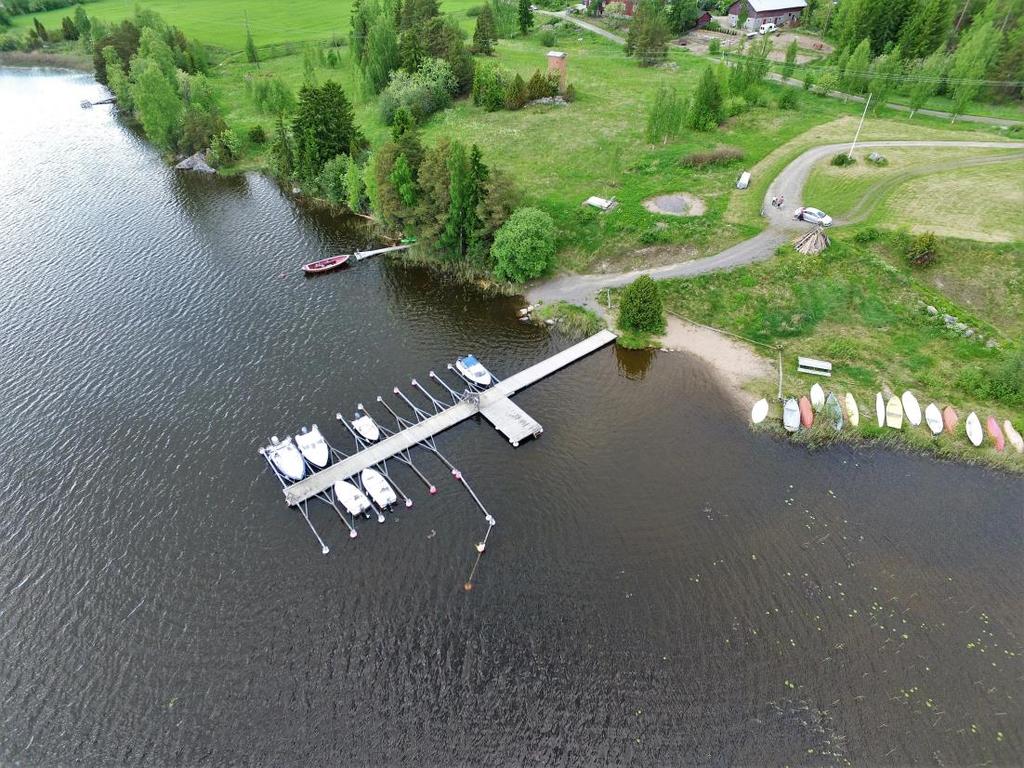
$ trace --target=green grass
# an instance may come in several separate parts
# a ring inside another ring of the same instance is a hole
[[[537,320],[542,321],[553,320],[562,334],[571,339],[581,339],[594,335],[606,327],[605,321],[594,312],[583,307],[562,301],[537,308],[534,313]]]
[[[246,14],[256,44],[260,46],[289,42],[328,40],[335,35],[348,37],[352,0],[217,0],[147,0],[141,5],[161,14],[168,23],[178,26],[189,37],[193,37],[206,44],[230,51],[242,50],[245,43],[245,22]],[[135,3],[124,0],[101,0],[84,5],[89,16],[117,22],[133,15]],[[31,27],[33,18],[37,18],[48,28],[58,28],[63,17],[69,15],[74,9],[60,9],[52,11],[15,17],[15,27]],[[479,0],[442,0],[442,10],[447,13],[462,13],[471,6],[479,4]]]
[[[805,187],[804,198],[808,203],[825,210],[838,219],[865,219],[884,224],[916,224],[909,217],[923,215],[944,199],[956,200],[952,211],[943,211],[943,216],[956,228],[967,221],[966,209],[987,207],[999,199],[1024,194],[1024,188],[1019,181],[1024,151],[950,148],[937,151],[932,148],[884,148],[879,150],[887,160],[887,165],[877,166],[867,161],[868,149],[856,152],[857,164],[840,168],[830,164],[831,158],[825,158],[816,165]],[[952,170],[959,163],[994,160],[998,158],[1016,159],[1011,162]],[[903,204],[902,208],[882,203],[898,195]],[[937,178],[943,189],[937,190],[932,178]],[[993,184],[980,183],[986,178],[993,178]],[[1004,240],[1024,239],[1011,236],[1000,238]],[[926,205],[916,204],[916,198]],[[991,223],[999,221],[991,216]]]
[[[882,239],[866,250],[840,238],[820,256],[804,257],[785,245],[772,261],[723,273],[660,282],[667,308],[700,322],[769,344],[784,346],[785,392],[806,392],[812,380],[794,373],[798,354],[831,360],[835,374],[828,384],[838,392],[852,391],[870,418],[876,391],[886,388],[898,393],[911,388],[924,403],[952,404],[963,413],[975,409],[983,419],[990,413],[1019,425],[1024,421],[1024,404],[979,399],[963,371],[976,370],[988,373],[998,368],[1013,351],[1012,333],[1021,326],[1020,299],[1009,323],[1001,312],[975,312],[964,300],[986,277],[971,281],[966,267],[947,265],[947,275],[958,275],[958,288],[948,293],[938,290],[932,272],[897,265]],[[935,305],[941,312],[951,313],[1001,345],[989,350],[984,343],[959,336],[923,311],[919,302]],[[1013,268],[1006,268],[1003,278],[1024,281],[1024,266],[1018,247]],[[996,459],[1006,465],[1024,469],[1024,462],[1016,455]],[[998,254],[979,245],[973,265]],[[939,439],[954,451],[961,437]],[[955,258],[957,244],[946,242],[943,247]],[[995,453],[987,448],[979,454]]]
[[[892,191],[874,210],[867,220],[871,223],[882,222],[907,228],[913,232],[932,231],[939,235],[988,242],[1024,241],[1024,160],[1017,160],[995,165],[971,167],[929,175],[916,181],[902,184]]]

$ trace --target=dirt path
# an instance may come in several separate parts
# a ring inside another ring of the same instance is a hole
[[[715,255],[651,269],[600,275],[565,275],[527,287],[526,294],[531,303],[563,301],[600,310],[595,296],[604,289],[624,286],[643,273],[657,279],[688,277],[742,266],[771,258],[777,248],[806,226],[792,218],[792,211],[802,205],[803,188],[815,163],[823,158],[849,148],[849,143],[823,145],[807,150],[786,166],[769,187],[761,206],[769,224],[763,232]],[[898,147],[1024,149],[1024,142],[948,141],[871,141],[857,144],[861,148]],[[786,201],[782,210],[771,207],[770,200],[781,193]],[[977,164],[977,158],[949,164],[951,168]]]

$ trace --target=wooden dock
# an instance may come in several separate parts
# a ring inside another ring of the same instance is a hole
[[[283,489],[287,505],[295,505],[328,489],[337,481],[349,478],[452,427],[477,413],[481,414],[515,446],[528,437],[537,436],[543,431],[542,426],[509,400],[509,396],[603,347],[612,342],[617,337],[610,331],[604,330],[496,384],[475,397],[464,399],[448,408],[407,428]]]
[[[364,251],[357,251],[352,255],[357,262],[374,256],[392,252],[403,251],[409,249],[411,246],[407,244],[403,245],[400,245],[385,247]]]

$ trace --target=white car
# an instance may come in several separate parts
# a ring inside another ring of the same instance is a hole
[[[771,34],[777,31],[777,26],[773,23],[766,23],[760,25],[759,30],[759,34],[764,35]]]
[[[818,209],[810,207],[803,207],[797,209],[794,214],[794,218],[814,224],[818,224],[822,226],[831,226],[833,222],[832,217]]]

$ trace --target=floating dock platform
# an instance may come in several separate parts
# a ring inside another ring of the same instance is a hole
[[[293,506],[312,498],[332,487],[335,482],[349,478],[423,442],[478,413],[485,418],[515,446],[530,436],[539,436],[543,430],[540,424],[508,399],[511,395],[605,346],[615,340],[616,335],[608,330],[604,330],[480,392],[469,392],[455,404],[396,433],[322,470],[284,488],[287,505]]]

